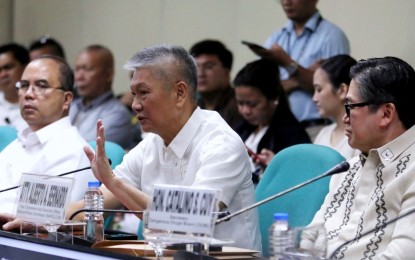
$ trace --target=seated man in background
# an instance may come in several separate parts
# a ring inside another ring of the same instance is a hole
[[[332,176],[330,190],[321,208],[316,214],[310,225],[324,224],[327,233],[328,245],[328,256],[332,259],[413,259],[415,240],[413,233],[415,229],[415,213],[385,226],[383,224],[415,209],[415,145],[414,141],[415,131],[415,104],[413,100],[415,93],[415,72],[412,67],[402,60],[392,57],[385,57],[360,61],[350,69],[352,80],[346,96],[345,115],[342,120],[346,125],[346,134],[350,146],[361,151],[362,155],[352,158],[349,162],[351,166],[347,172]],[[378,230],[361,235],[377,227]]]
[[[30,127],[18,133],[18,138],[6,147],[0,154],[0,170],[2,178],[0,185],[0,191],[18,185],[23,172],[28,173],[47,175],[56,175],[89,166],[89,162],[82,148],[87,145],[86,141],[82,138],[77,129],[71,125],[68,115],[69,107],[72,100],[73,76],[71,69],[64,60],[54,56],[43,56],[29,63],[24,71],[21,79],[16,85],[19,97],[19,103],[22,116]],[[80,172],[67,176],[75,178],[75,184],[71,196],[72,201],[82,199],[88,186],[88,182],[95,179],[90,169],[86,172]],[[0,192],[0,212],[12,214],[17,194],[17,189]]]
[[[18,93],[15,86],[16,82],[21,78],[24,69],[29,61],[29,55],[27,50],[22,46],[15,43],[11,43],[0,46],[0,91],[4,97],[0,99],[0,126],[4,125],[14,127],[17,131],[22,130],[27,127],[27,124],[21,116],[20,111]]]
[[[249,158],[241,139],[217,113],[198,108],[196,103],[197,67],[193,58],[181,47],[163,45],[143,49],[128,61],[124,68],[135,71],[130,85],[134,96],[133,107],[144,131],[150,134],[125,156],[123,162],[113,171],[108,163],[103,145],[105,138],[103,121],[97,121],[97,147],[95,155],[91,149],[85,149],[97,178],[105,185],[101,189],[104,195],[104,208],[119,208],[123,205],[132,210],[141,210],[146,209],[150,201],[154,184],[168,184],[210,188],[219,190],[220,209],[234,212],[255,202],[253,185],[251,175]],[[235,246],[257,250],[261,250],[261,241],[259,232],[257,211],[253,209],[217,226],[214,234],[215,238],[233,240]],[[67,216],[83,207],[83,200],[71,206]]]
[[[75,84],[77,92],[79,96],[71,105],[69,114],[72,124],[77,127],[83,137],[88,141],[95,140],[96,136],[95,126],[98,119],[102,119],[104,124],[107,128],[106,139],[120,145],[125,149],[129,149],[134,146],[133,139],[133,135],[138,134],[130,120],[130,114],[127,108],[117,100],[112,91],[112,83],[114,75],[114,60],[111,51],[105,47],[100,45],[91,45],[82,50],[79,54],[76,60],[75,73]]]
[[[29,51],[30,59],[33,60],[43,55],[52,55],[60,57],[65,60],[65,53],[63,48],[61,44],[56,40],[46,35],[44,36],[43,36],[39,39],[32,42],[29,47]]]
[[[197,91],[199,96],[198,99],[198,106],[203,109],[214,110],[218,112],[233,129],[235,128],[242,118],[238,112],[234,92],[230,85],[231,76],[230,76],[232,67],[233,57],[232,53],[220,42],[215,40],[203,40],[192,46],[189,53],[195,58],[198,68],[198,78]]]

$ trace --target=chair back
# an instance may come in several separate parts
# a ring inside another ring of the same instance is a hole
[[[322,174],[346,159],[333,149],[329,147],[315,144],[299,144],[287,148],[276,154],[267,167],[255,190],[256,201],[260,201],[310,179]],[[269,256],[268,249],[268,231],[273,222],[273,215],[277,212],[285,212],[289,214],[289,225],[292,227],[305,226],[309,224],[317,211],[319,210],[329,189],[330,177],[325,177],[316,181],[268,202],[258,207],[260,223],[260,229],[262,238],[263,256]]]
[[[9,144],[14,140],[17,138],[17,132],[16,128],[9,126],[0,126],[0,152]]]
[[[106,141],[105,144],[105,149],[107,157],[111,160],[111,166],[113,170],[117,165],[121,163],[126,152],[125,151],[121,146],[116,143],[110,141]],[[96,142],[94,141],[89,141],[88,144],[94,149],[96,149]]]

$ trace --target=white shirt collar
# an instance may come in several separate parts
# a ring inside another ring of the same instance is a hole
[[[29,127],[18,133],[18,138],[23,145],[28,146],[34,145],[39,143],[41,144],[45,143],[53,137],[54,137],[55,133],[61,129],[66,128],[72,127],[70,120],[68,116],[65,117],[60,119],[34,132]]]
[[[183,127],[172,141],[167,148],[172,150],[178,158],[182,158],[185,152],[191,143],[193,139],[193,137],[196,133],[200,126],[202,122],[202,112],[201,110],[198,106],[196,109]]]

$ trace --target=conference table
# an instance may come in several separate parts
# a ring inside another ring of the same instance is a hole
[[[84,245],[75,239],[72,243],[61,242],[54,240],[36,237],[28,234],[22,235],[18,233],[14,233],[0,230],[0,259],[40,259],[44,260],[67,259],[85,259],[89,260],[102,259],[155,259],[152,249],[142,241],[136,240],[107,240],[90,245]],[[265,259],[258,256],[258,252],[231,247],[225,247],[219,252],[211,252],[210,256],[214,259]],[[175,259],[180,259],[177,255],[175,250],[166,250],[164,260]]]

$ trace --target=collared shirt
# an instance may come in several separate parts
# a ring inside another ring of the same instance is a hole
[[[340,54],[349,54],[350,50],[349,43],[347,38],[341,29],[332,23],[322,18],[318,11],[305,23],[305,28],[301,34],[297,36],[294,29],[294,23],[290,19],[285,26],[280,30],[276,31],[270,35],[264,44],[264,47],[269,48],[274,44],[280,45],[292,59],[305,68],[309,67],[319,60],[324,59]],[[290,103],[294,114],[299,121],[310,119],[320,118],[316,105],[312,102],[312,95],[300,89],[293,92],[294,96],[289,96]],[[288,79],[288,73],[284,68],[280,67],[280,76],[282,80]]]
[[[367,157],[362,155],[355,157],[349,161],[351,166],[349,171],[332,177],[330,184],[330,190],[321,208],[317,213],[311,224],[324,223],[328,237],[328,251],[330,255],[342,244],[407,212],[415,209],[415,125],[399,137],[380,148],[370,150]],[[415,238],[412,233],[415,228],[415,214],[411,214],[374,232],[362,237],[358,240],[342,247],[334,258],[339,259],[412,259],[415,246]]]
[[[71,125],[69,117],[65,117],[35,132],[28,128],[18,133],[18,138],[8,145],[0,154],[0,171],[2,178],[0,185],[1,190],[18,185],[23,172],[44,175],[56,175],[70,171],[90,166],[89,161],[82,148],[87,145],[86,141],[82,138],[76,128]],[[71,201],[76,201],[82,199],[88,186],[88,181],[95,180],[91,170],[88,170],[65,176],[75,178],[75,182],[71,197]],[[0,193],[0,212],[13,213],[14,204],[17,194],[17,189]]]
[[[114,142],[128,150],[133,142],[133,135],[137,133],[131,121],[131,115],[127,108],[116,99],[112,92],[107,92],[94,99],[91,103],[86,106],[83,103],[81,98],[76,99],[71,105],[69,114],[72,124],[77,127],[84,139],[88,141],[92,141],[96,139],[96,124],[98,119],[102,119],[105,130],[106,140]]]
[[[5,100],[4,97],[0,98],[0,125],[12,126],[13,127],[17,129],[17,131],[20,131],[24,129],[28,126],[25,120],[21,116],[19,103],[11,103],[6,100]]]
[[[197,108],[184,126],[167,148],[159,135],[150,134],[124,157],[123,162],[113,171],[116,175],[138,188],[148,195],[152,194],[153,184],[167,184],[197,187],[205,187],[218,190],[220,194],[218,199],[227,205],[227,211],[234,212],[255,203],[254,188],[251,178],[250,160],[242,141],[220,116],[217,112],[204,110]],[[258,223],[258,217],[256,208],[233,218],[229,222],[220,223],[215,229],[214,238],[234,240],[237,247],[261,250],[261,242]]]

